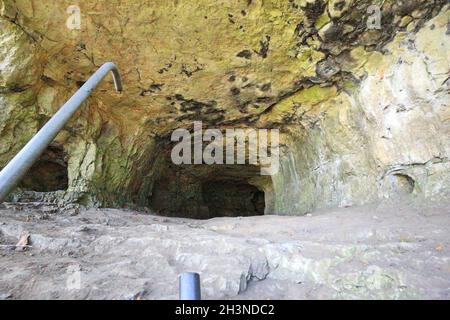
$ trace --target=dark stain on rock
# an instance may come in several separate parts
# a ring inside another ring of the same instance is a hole
[[[180,94],[175,94],[175,96],[174,96],[176,100],[183,101],[185,100],[184,96]]]
[[[258,97],[256,100],[257,103],[270,103],[272,100],[272,98],[270,97]]]
[[[253,83],[249,82],[247,83],[241,87],[243,88],[241,89],[245,89],[250,88],[255,86]]]
[[[263,58],[266,58],[269,50],[270,43],[271,37],[267,35],[266,35],[264,40],[261,40],[260,43],[260,50],[257,52],[255,52]]]
[[[185,112],[188,111],[200,109],[204,108],[203,107],[211,106],[213,105],[194,100],[190,99],[192,100],[186,100],[180,103],[181,107],[181,111]]]
[[[189,69],[187,65],[183,64],[181,69],[181,73],[184,74],[188,77],[190,77],[195,73],[204,69],[200,68],[202,67],[197,66],[192,70]]]
[[[228,14],[228,19],[230,23],[235,24],[235,20],[233,19],[233,15],[232,14]]]
[[[231,91],[232,95],[239,95],[240,93],[240,89],[239,89],[235,87],[233,87],[232,89],[231,87],[230,93]]]
[[[241,58],[250,59],[251,59],[252,53],[250,50],[243,50],[239,52],[236,56]]]
[[[172,65],[173,64],[169,63],[167,64],[162,68],[159,70],[158,69],[158,73],[163,74],[164,72],[168,72],[169,70],[172,66]]]
[[[164,84],[155,83],[155,84],[150,85],[148,89],[145,89],[141,90],[140,96],[145,96],[150,94],[155,93],[162,91],[162,88]],[[166,98],[168,98],[167,96]]]
[[[237,106],[238,110],[242,113],[248,113],[248,109],[251,104],[251,101],[246,101],[239,103]]]
[[[13,93],[19,93],[25,91],[30,88],[31,88],[31,85],[24,85],[22,86],[14,85],[11,87],[6,87],[0,86],[0,94]]]
[[[164,84],[152,84],[151,86],[150,84],[149,91],[153,92],[157,92],[161,91]]]
[[[270,90],[271,88],[271,83],[266,83],[264,84],[259,87],[261,91],[266,92]]]
[[[176,94],[174,98],[178,100],[179,106],[179,110],[184,113],[175,119],[178,121],[189,120],[201,120],[208,123],[214,123],[218,121],[222,121],[224,118],[223,113],[225,112],[217,107],[217,101],[213,100],[203,102],[192,99],[188,99],[184,97],[180,94]],[[173,101],[170,105],[174,105]]]
[[[182,95],[177,93],[174,97],[179,103],[181,107],[180,109],[182,112],[186,112],[191,111],[207,113],[214,109],[217,105],[217,102],[213,100],[204,102],[186,98]]]
[[[43,82],[49,85],[55,85],[57,82],[53,79],[47,76],[43,75],[40,78]]]

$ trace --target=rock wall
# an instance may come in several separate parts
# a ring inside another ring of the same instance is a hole
[[[64,202],[76,201],[91,206],[150,206],[155,182],[165,175],[159,157],[175,128],[190,128],[195,120],[202,120],[206,128],[279,128],[284,146],[280,172],[270,182],[252,177],[253,184],[266,192],[266,213],[302,214],[315,208],[359,204],[404,194],[436,200],[448,198],[449,165],[448,160],[449,10],[444,0],[384,1],[323,0],[265,1],[108,1],[104,0],[79,2],[81,28],[67,29],[66,24],[72,13],[66,12],[72,1],[24,1],[1,0],[0,5],[0,168],[4,166],[70,96],[103,62],[114,61],[119,65],[125,87],[124,94],[113,93],[111,80],[105,81],[54,141],[64,149],[64,158],[57,161],[67,163],[68,189],[56,195]],[[382,29],[367,28],[373,4],[380,6]],[[44,175],[41,184],[52,185],[51,175]]]
[[[450,52],[448,10],[427,22],[419,32],[414,34],[401,33],[387,46],[383,54],[377,52],[361,54],[362,48],[356,48],[349,53],[354,60],[347,70],[359,76],[360,84],[356,87],[350,86],[331,99],[326,98],[328,89],[317,88],[322,94],[315,103],[321,111],[320,115],[304,134],[289,143],[289,150],[282,162],[280,173],[274,177],[276,200],[276,211],[291,214],[309,211],[316,208],[361,204],[386,198],[395,199],[408,194],[421,198],[436,200],[448,200],[450,195],[447,183],[449,179],[449,107],[450,103],[449,88],[450,63],[448,52]],[[294,97],[284,103],[303,103],[302,96]]]

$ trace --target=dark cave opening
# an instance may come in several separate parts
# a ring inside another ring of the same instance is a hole
[[[265,205],[265,199],[264,192],[244,181],[224,180],[217,180],[213,181],[208,181],[202,184],[201,190],[204,203],[208,209],[210,216],[215,217],[224,217],[247,216],[264,215]]]
[[[187,176],[179,176],[170,178],[165,177],[156,181],[152,193],[150,200],[152,209],[161,215],[167,216],[191,218],[198,219],[208,219],[218,217],[227,217],[250,216],[264,215],[265,211],[265,193],[254,185],[250,184],[246,178],[226,177],[213,177],[210,179],[197,179]]]
[[[218,217],[231,217],[264,215],[267,211],[266,204],[267,196],[266,191],[270,192],[271,180],[268,176],[262,177],[258,166],[246,165],[175,165],[170,162],[164,162],[161,171],[161,175],[154,181],[151,193],[148,199],[148,206],[156,213],[164,216],[200,219],[208,219]]]
[[[154,171],[158,173],[154,176],[149,189],[146,204],[154,213],[164,216],[197,219],[209,219],[219,217],[240,217],[257,216],[273,213],[274,205],[274,199],[273,182],[271,176],[263,175],[259,162],[254,164],[249,162],[250,147],[245,140],[245,151],[244,163],[216,163],[208,164],[204,161],[195,165],[192,158],[190,162],[175,163],[172,158],[173,143],[162,143],[160,152],[153,165]],[[235,141],[234,155],[237,160],[237,142]],[[223,159],[227,158],[224,150]],[[196,146],[192,144],[191,150]]]
[[[48,147],[40,157],[33,165],[24,177],[20,185],[21,188],[29,191],[44,192],[49,192],[61,190],[66,190],[68,187],[68,177],[67,162],[65,158],[65,153],[62,146],[54,143]]]

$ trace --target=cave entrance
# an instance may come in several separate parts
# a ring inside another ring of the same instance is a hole
[[[208,210],[209,215],[213,217],[223,217],[246,216],[264,215],[265,205],[265,197],[264,192],[245,181],[233,180],[217,180],[204,182],[201,188],[203,201]]]
[[[149,206],[155,213],[165,216],[199,219],[207,219],[219,217],[255,216],[270,213],[272,194],[272,182],[269,176],[260,176],[260,167],[247,165],[236,165],[232,166],[222,165],[183,165],[179,166],[166,162],[159,172],[163,172],[155,181],[148,200]]]
[[[48,147],[40,157],[33,165],[26,174],[21,182],[20,187],[28,191],[45,192],[49,192],[61,190],[66,190],[68,187],[68,167],[67,162],[65,159],[65,153],[62,146],[54,143]]]
[[[153,164],[153,172],[158,173],[153,179],[149,187],[150,193],[145,204],[154,212],[164,216],[198,219],[207,219],[219,217],[237,217],[256,216],[273,213],[275,205],[272,176],[262,175],[261,167],[255,160],[251,164],[248,158],[250,153],[250,145],[245,140],[245,159],[238,164],[219,163],[207,164],[203,162],[196,164],[192,160],[189,165],[185,163],[175,164],[172,158],[173,142],[161,142],[161,151]],[[235,143],[235,159],[237,159],[237,141]],[[227,155],[224,150],[223,160]],[[192,144],[192,151],[196,146]]]

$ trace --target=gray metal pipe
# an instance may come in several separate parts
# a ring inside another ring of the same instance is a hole
[[[116,90],[120,93],[123,89],[119,72],[116,65],[111,62],[107,62],[100,67],[88,80],[55,114],[38,132],[21,150],[7,165],[0,173],[0,203],[4,200],[9,193],[15,188],[22,178],[34,163],[53,140],[68,121],[90,95],[104,77],[111,71],[113,75]]]
[[[201,300],[200,277],[198,273],[188,272],[179,275],[179,300]]]

